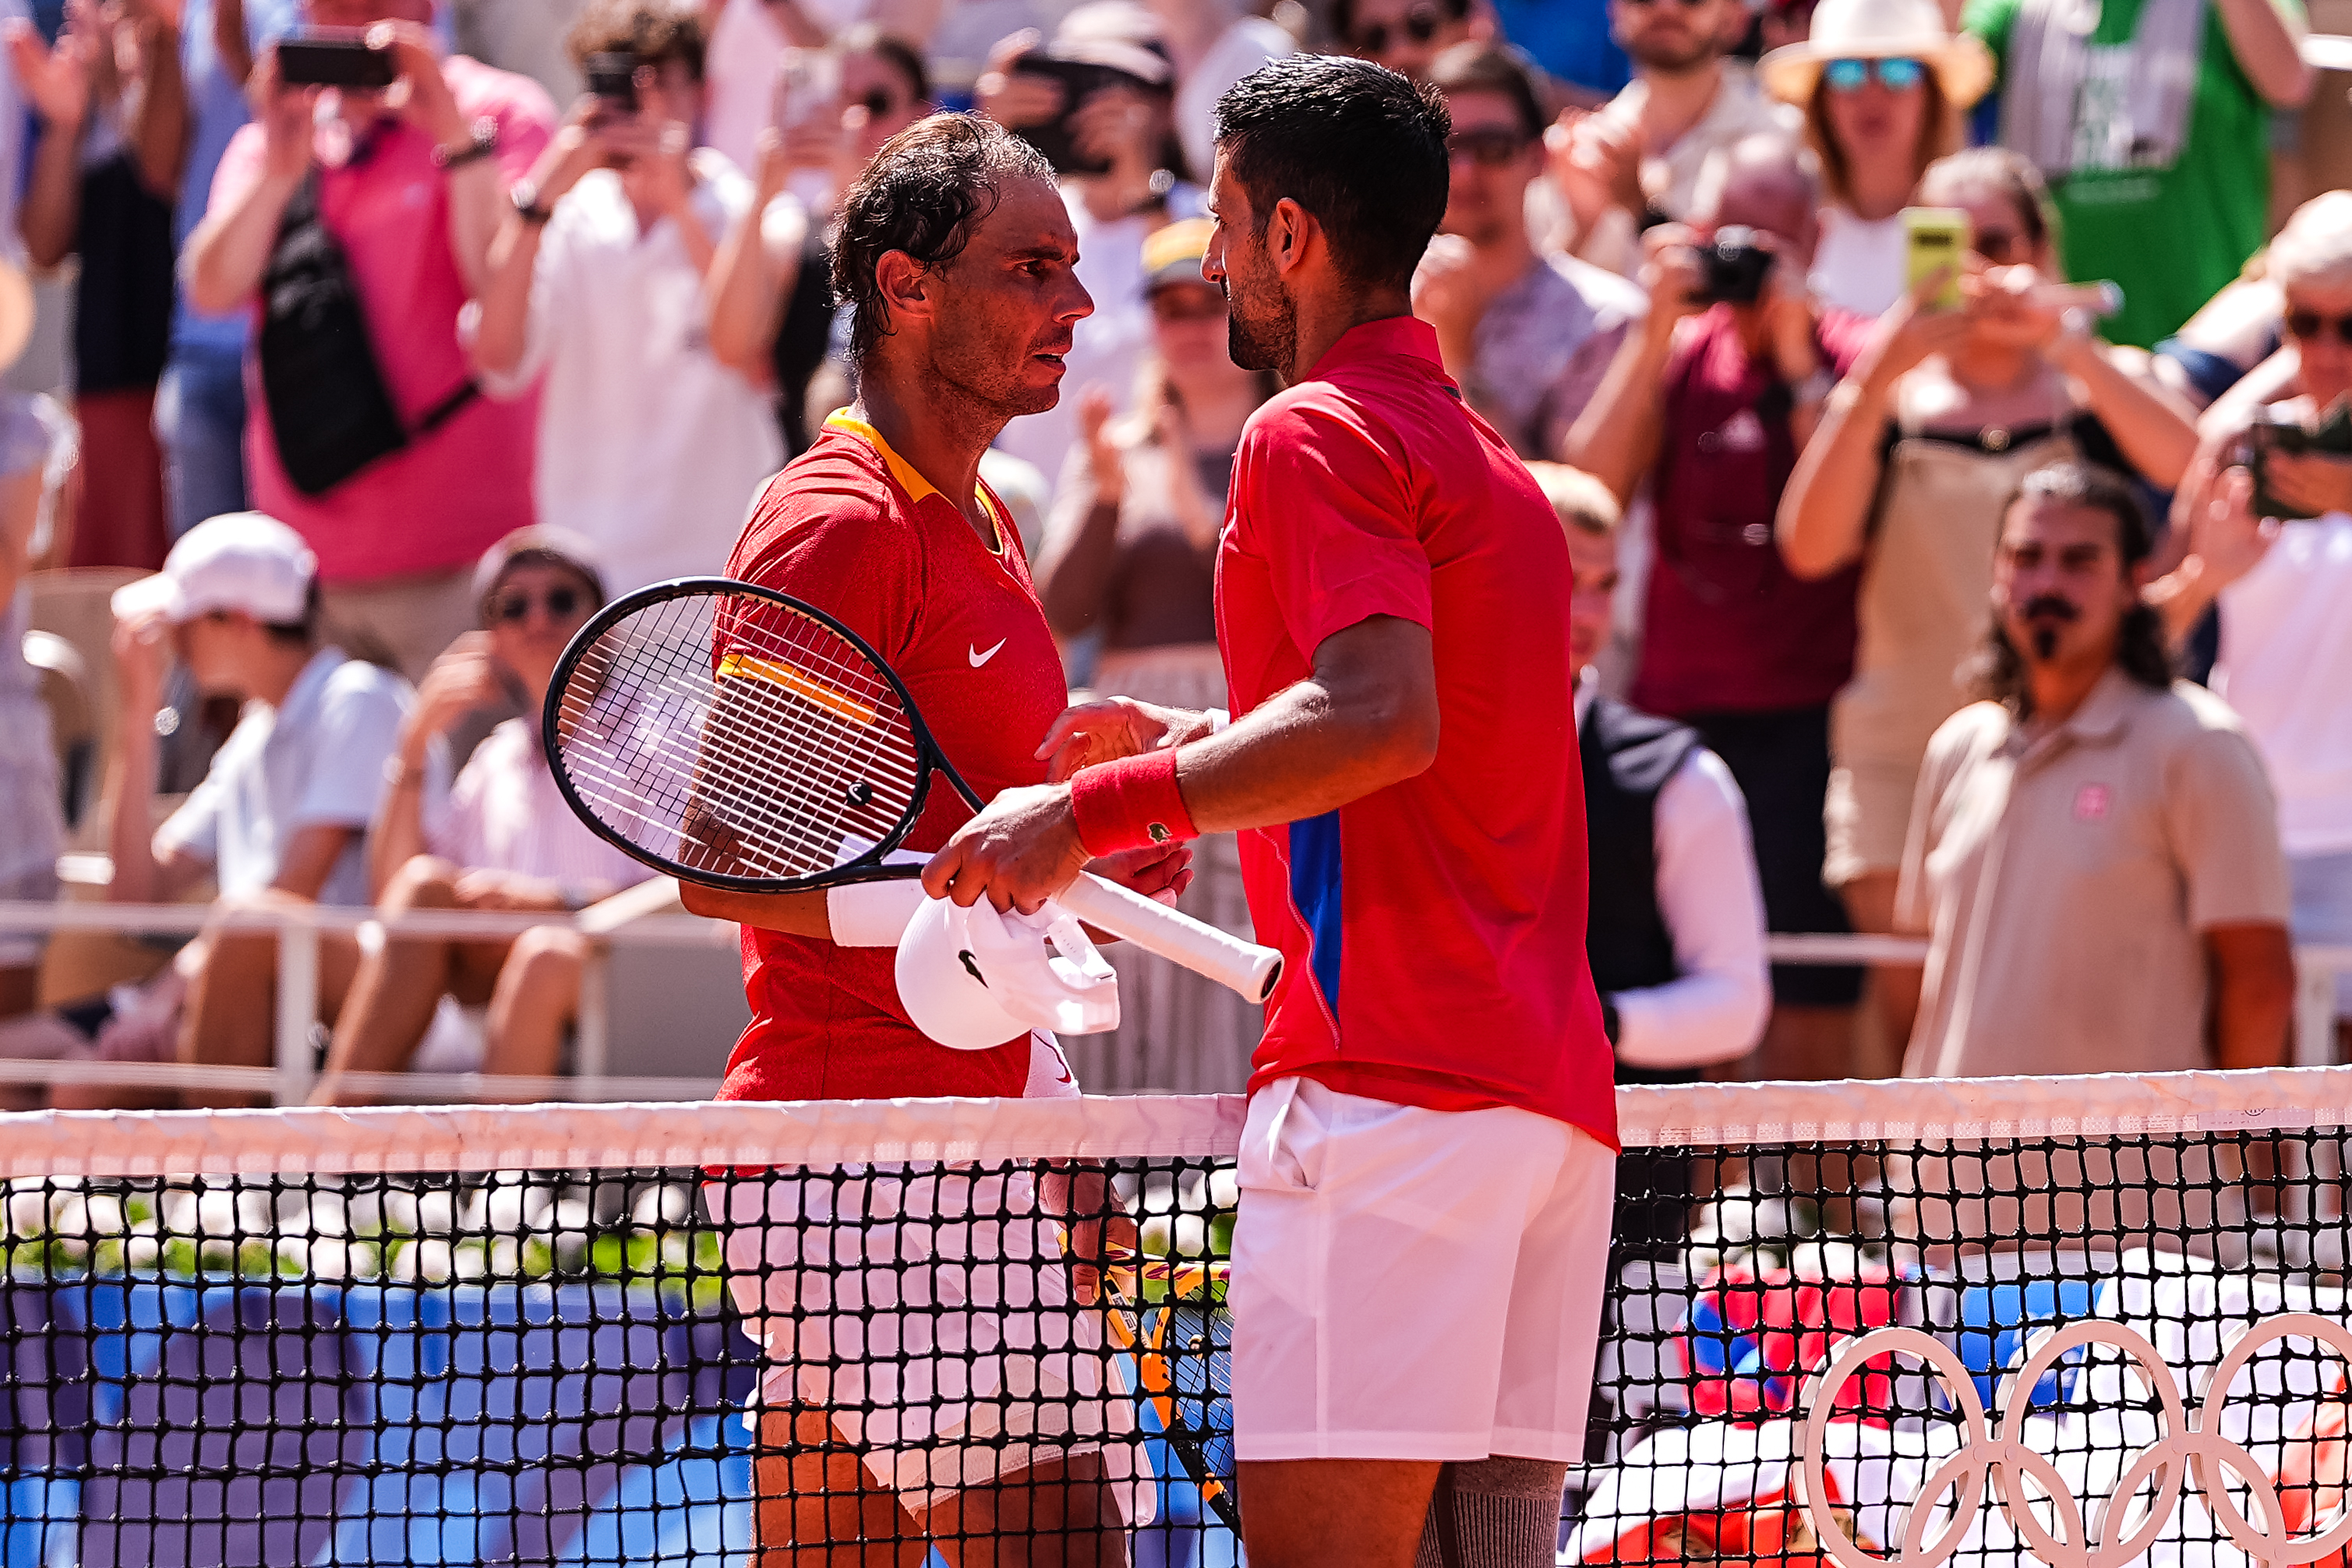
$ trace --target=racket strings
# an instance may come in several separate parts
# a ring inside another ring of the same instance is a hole
[[[791,880],[838,864],[848,839],[886,843],[910,819],[923,776],[910,721],[892,685],[853,647],[820,622],[768,601],[745,595],[698,593],[658,601],[614,622],[573,663],[557,703],[559,751],[575,792],[599,823],[634,845],[688,868]]]

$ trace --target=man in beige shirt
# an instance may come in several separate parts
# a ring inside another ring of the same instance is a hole
[[[2147,521],[2119,479],[2068,462],[2030,474],[2007,507],[1996,559],[1985,695],[1936,732],[1915,802],[1898,895],[1897,923],[1932,935],[1923,1003],[1906,1060],[1906,1076],[1976,1076],[2261,1067],[2284,1061],[2295,984],[2287,929],[2288,889],[2273,794],[2258,756],[2229,707],[2199,687],[2172,683],[2159,625],[2137,597],[2151,544]]]

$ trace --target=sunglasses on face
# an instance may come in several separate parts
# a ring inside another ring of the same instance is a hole
[[[2331,316],[2309,310],[2289,310],[2284,318],[2285,330],[2290,336],[2300,342],[2311,342],[2320,339],[2331,327],[2337,343],[2352,348],[2352,314]]]
[[[576,615],[583,605],[585,597],[576,587],[557,585],[536,596],[520,590],[509,590],[493,598],[488,607],[488,620],[494,626],[514,625],[526,621],[534,606],[542,608],[552,621],[565,621]]]
[[[1504,168],[1518,158],[1529,144],[1530,139],[1517,131],[1501,127],[1486,127],[1455,132],[1448,140],[1450,158],[1466,158],[1482,168]]]
[[[1393,41],[1410,40],[1414,45],[1426,46],[1433,39],[1445,22],[1442,14],[1434,5],[1416,5],[1399,24],[1373,23],[1356,30],[1349,40],[1359,55],[1376,56],[1386,52]]]
[[[1832,92],[1847,93],[1858,91],[1874,77],[1886,90],[1901,92],[1917,88],[1924,79],[1926,67],[1920,59],[1909,58],[1837,58],[1823,65],[1822,79]]]
[[[1171,285],[1154,293],[1150,300],[1150,307],[1156,321],[1166,323],[1223,320],[1228,312],[1223,298],[1205,290],[1192,291]],[[1188,299],[1188,292],[1195,295]]]

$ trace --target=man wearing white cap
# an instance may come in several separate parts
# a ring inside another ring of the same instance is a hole
[[[122,694],[120,772],[110,839],[114,872],[109,897],[122,903],[174,900],[212,873],[224,908],[287,903],[365,904],[370,899],[364,844],[410,693],[400,678],[319,644],[316,558],[290,527],[257,512],[215,516],[194,528],[171,550],[163,571],[116,592],[114,647]],[[151,991],[141,1028],[101,1030],[101,1056],[257,1067],[269,1062],[276,942],[271,932],[205,933]],[[167,663],[176,655],[202,695],[236,698],[246,704],[242,720],[188,799],[152,835],[158,713]],[[320,995],[327,1017],[339,1008],[357,961],[356,943],[330,935],[320,944]],[[187,1097],[199,1104],[220,1098],[197,1092]]]

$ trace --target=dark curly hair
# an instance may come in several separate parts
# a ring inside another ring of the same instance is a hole
[[[832,284],[835,300],[853,308],[851,358],[859,366],[891,328],[877,279],[878,263],[888,252],[901,251],[924,268],[945,270],[966,247],[974,226],[993,211],[1004,183],[1024,178],[1054,184],[1054,170],[1035,147],[994,121],[967,113],[942,112],[922,120],[887,141],[844,197],[833,247]]]
[[[2105,511],[2115,521],[2120,569],[2126,578],[2153,553],[2154,539],[2147,516],[2126,479],[2102,468],[2073,461],[2061,461],[2027,473],[1999,508],[2003,529],[2013,508],[2023,501],[2049,502]],[[2144,600],[2137,601],[2122,620],[2114,663],[2134,680],[2153,689],[2168,689],[2176,676],[2160,615]],[[2000,611],[1993,611],[1985,647],[1975,662],[1973,685],[1979,697],[2001,703],[2021,718],[2032,714],[2032,694],[2023,658],[2008,635]]]
[[[704,80],[707,40],[699,16],[694,10],[642,0],[593,0],[565,36],[565,49],[575,66],[584,69],[589,56],[604,53],[634,55],[640,65],[657,67],[674,59],[682,63],[694,81]]]

